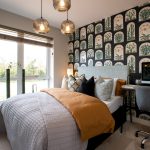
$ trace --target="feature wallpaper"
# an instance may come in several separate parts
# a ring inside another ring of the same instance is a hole
[[[104,19],[100,21],[89,24],[76,30],[74,34],[69,37],[68,48],[68,53],[69,65],[74,66],[74,70],[78,70],[78,66],[100,66],[123,65],[128,65],[131,73],[141,73],[141,62],[150,62],[150,4],[148,4],[140,7],[135,7],[128,10],[112,16]]]

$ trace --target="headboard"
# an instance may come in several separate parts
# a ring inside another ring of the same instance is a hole
[[[79,75],[84,74],[86,75],[84,76],[88,79],[93,76],[96,77],[100,76],[108,78],[117,78],[127,80],[128,72],[128,66],[126,65],[122,65],[124,66],[107,66],[91,67],[78,67],[78,73]]]

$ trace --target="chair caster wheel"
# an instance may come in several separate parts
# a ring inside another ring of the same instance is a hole
[[[141,148],[144,149],[144,144],[141,144]]]
[[[138,137],[138,132],[137,133],[136,131],[135,136]]]

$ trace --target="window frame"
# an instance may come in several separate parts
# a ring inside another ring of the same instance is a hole
[[[28,44],[40,46],[43,46],[47,48],[46,55],[46,73],[45,77],[33,77],[29,79],[28,77],[24,78],[27,80],[47,80],[47,87],[52,87],[53,85],[53,81],[51,84],[51,79],[53,79],[53,78],[54,58],[52,56],[54,51],[53,47],[54,43],[53,38],[37,34],[13,28],[1,25],[0,26],[0,39],[6,40],[9,41],[15,41],[17,44],[17,61],[16,59],[17,65],[17,76],[14,78],[10,78],[17,81],[17,94],[21,94],[22,92],[22,70],[24,67],[24,44]]]

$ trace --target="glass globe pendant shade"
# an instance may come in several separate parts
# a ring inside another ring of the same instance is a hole
[[[55,9],[61,12],[68,11],[70,9],[71,5],[71,0],[53,0],[53,5]]]
[[[45,34],[49,32],[50,31],[50,27],[48,22],[45,18],[44,20],[41,16],[41,18],[39,18],[35,20],[34,20],[33,24],[33,28],[35,32],[41,34]]]
[[[75,31],[75,26],[73,22],[69,20],[66,20],[62,22],[61,27],[61,32],[66,35],[71,34]]]

